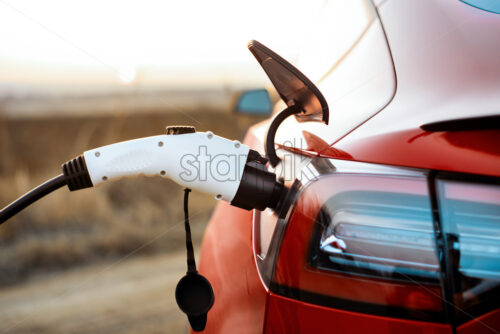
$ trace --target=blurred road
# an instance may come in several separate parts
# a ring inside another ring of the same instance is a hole
[[[1,288],[0,293],[0,333],[160,333],[187,333],[187,319],[177,307],[174,296],[175,286],[186,270],[184,251],[175,253],[135,258],[113,263],[94,265],[76,269],[55,275],[39,276],[17,286]]]

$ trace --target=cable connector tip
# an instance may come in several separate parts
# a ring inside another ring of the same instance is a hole
[[[83,154],[77,157],[63,164],[62,167],[63,173],[66,178],[66,182],[69,189],[71,191],[92,187],[93,185],[89,175]]]

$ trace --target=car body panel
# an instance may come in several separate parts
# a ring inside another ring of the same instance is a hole
[[[496,176],[500,176],[500,130],[444,132],[427,132],[420,129],[395,132],[365,137],[360,134],[353,133],[332,147],[346,152],[352,156],[352,160],[392,165],[406,166],[427,169]]]
[[[258,333],[262,332],[264,321],[267,298],[266,288],[261,283],[253,255],[252,232],[252,212],[233,207],[222,201],[217,207],[205,234],[202,246],[199,270],[212,284],[215,296],[215,302],[208,314],[208,318],[206,330],[207,333]]]
[[[426,132],[420,129],[421,125],[439,121],[498,114],[500,103],[500,67],[498,63],[500,56],[500,43],[492,43],[500,35],[500,19],[498,15],[478,10],[458,1],[389,1],[383,3],[379,11],[383,20],[394,61],[398,80],[398,87],[394,98],[386,108],[338,142],[333,147],[347,151],[355,160],[415,167],[500,176],[500,150],[498,146],[499,131]]]
[[[497,333],[496,329],[500,328],[500,310],[494,310],[458,327],[456,332],[459,334],[486,334]]]
[[[391,56],[390,64],[377,62],[372,65],[388,69],[382,72],[386,79],[383,92],[372,105],[370,111],[342,131],[332,131],[339,113],[348,112],[348,102],[342,111],[341,95],[333,89],[323,89],[320,82],[318,86],[329,103],[331,123],[327,126],[319,123],[299,123],[291,117],[279,129],[276,142],[299,154],[375,163],[500,177],[500,130],[441,132],[427,132],[421,129],[422,125],[438,121],[498,114],[500,105],[500,42],[500,16],[477,9],[457,0],[414,1],[408,0],[377,1],[380,22],[377,18],[371,29],[384,32],[385,52]],[[203,243],[200,270],[214,285],[215,305],[208,315],[207,333],[230,333],[234,332],[257,333],[287,333],[322,332],[452,333],[450,325],[370,315],[318,306],[270,293],[260,279],[252,248],[252,213],[220,202],[209,224]],[[461,334],[490,332],[500,327],[500,310],[495,310],[459,326],[455,332]],[[262,153],[264,136],[269,120],[251,127],[244,142]],[[364,94],[359,94],[351,102],[362,101]]]
[[[498,15],[476,9],[459,1],[397,1],[387,0],[380,5],[379,12],[387,37],[394,63],[397,86],[394,97],[386,107],[342,138],[333,138],[323,134],[324,130],[320,124],[301,125],[292,119],[278,131],[277,138],[287,146],[306,148],[302,132],[308,131],[331,145],[336,149],[344,150],[355,160],[492,175],[498,175],[498,152],[495,148],[497,140],[493,140],[496,132],[426,133],[419,126],[438,121],[499,114],[500,101],[500,67],[497,62],[500,57],[500,43],[495,43],[500,33],[500,20]],[[325,97],[331,106],[331,127],[335,127],[336,109],[331,95],[324,93]],[[457,164],[461,156],[472,152],[475,144],[479,145],[473,159],[465,164]],[[473,138],[474,144],[463,145],[468,138]],[[453,160],[445,161],[451,156],[456,156]],[[360,151],[361,142],[365,147]],[[442,159],[441,154],[448,158]]]
[[[268,314],[265,333],[315,333],[319,332],[354,333],[426,333],[447,334],[452,333],[449,325],[407,320],[396,319],[333,309],[321,306],[296,301],[292,299],[271,293],[269,299]]]

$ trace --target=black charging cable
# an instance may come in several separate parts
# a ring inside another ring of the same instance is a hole
[[[93,186],[84,160],[83,156],[81,155],[63,164],[62,169],[63,173],[49,180],[30,191],[0,210],[0,225],[36,201],[56,190],[66,185],[67,185],[70,191],[91,187]]]
[[[299,104],[295,104],[288,107],[276,115],[275,116],[272,121],[266,132],[265,136],[266,138],[264,146],[267,160],[268,159],[270,164],[273,168],[277,166],[281,160],[276,154],[275,143],[275,136],[278,129],[282,122],[287,118],[292,115],[296,115],[305,111],[303,109]]]
[[[197,273],[195,258],[194,254],[194,250],[192,242],[191,232],[189,220],[188,202],[189,198],[189,194],[192,190],[188,188],[184,188],[184,222],[186,238],[187,262],[187,273]]]
[[[66,185],[67,185],[67,178],[63,173],[43,183],[29,192],[20,197],[16,200],[0,210],[0,224],[4,223],[7,220],[18,213],[25,208],[41,198],[58,189]]]

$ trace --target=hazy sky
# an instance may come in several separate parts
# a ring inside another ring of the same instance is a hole
[[[259,40],[287,58],[292,58],[298,52],[304,38],[304,25],[310,24],[323,0],[308,1],[262,0],[243,1],[231,0],[192,1],[112,0],[99,1],[95,0],[0,0],[0,86],[19,85],[29,86],[50,85],[81,86],[158,85],[166,86],[204,85],[214,82],[230,85],[236,85],[247,82],[262,82],[265,76],[245,46],[250,39]]]

